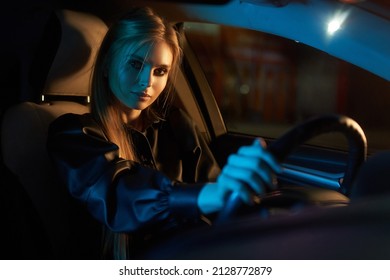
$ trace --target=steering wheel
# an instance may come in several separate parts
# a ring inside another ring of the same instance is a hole
[[[367,143],[365,135],[362,129],[356,121],[346,116],[330,114],[331,115],[323,115],[311,118],[305,121],[289,130],[284,134],[269,145],[268,149],[279,162],[283,162],[291,152],[293,152],[298,146],[315,137],[330,132],[340,132],[345,136],[348,142],[348,155],[346,168],[339,192],[348,197],[351,192],[352,183],[356,175],[361,164],[365,161],[367,152]],[[242,203],[237,194],[232,193],[228,199],[224,208],[219,213],[216,221],[219,223],[229,220],[238,210]]]

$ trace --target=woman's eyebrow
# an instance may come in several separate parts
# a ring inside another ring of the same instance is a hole
[[[132,58],[142,61],[146,61],[146,58],[145,57],[141,57],[141,56],[135,54],[131,54],[131,58]]]
[[[142,57],[138,55],[134,54],[133,54],[130,56],[134,59],[136,59],[143,62],[150,62],[144,57]],[[170,68],[170,65],[166,64],[161,64],[157,65],[153,65],[156,67]]]

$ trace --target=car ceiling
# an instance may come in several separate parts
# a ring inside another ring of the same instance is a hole
[[[229,0],[200,1],[194,0],[180,0],[158,1],[147,0],[141,1],[122,0],[80,1],[63,1],[59,3],[65,7],[89,11],[99,15],[108,23],[132,5],[150,5],[156,8],[158,12],[174,21],[204,21],[236,26],[263,31],[288,38],[297,42],[309,45],[367,70],[389,81],[390,77],[390,38],[387,33],[390,28],[390,2],[385,0]],[[326,27],[331,19],[337,16],[344,17],[343,27],[335,34],[331,36],[326,32]],[[97,3],[92,6],[91,2]]]

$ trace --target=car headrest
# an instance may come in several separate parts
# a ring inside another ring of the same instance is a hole
[[[102,41],[107,31],[107,26],[103,20],[96,16],[91,14],[69,10],[60,10],[55,12],[61,24],[61,40],[56,54],[47,76],[43,91],[43,95],[87,96],[89,96],[90,80],[96,55]]]

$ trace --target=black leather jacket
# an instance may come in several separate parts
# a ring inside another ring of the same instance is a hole
[[[195,125],[181,110],[173,110],[165,121],[154,123],[143,133],[130,129],[137,152],[142,162],[138,163],[120,158],[117,146],[108,141],[102,130],[89,114],[80,115],[72,114],[65,114],[54,121],[49,128],[47,147],[51,157],[72,196],[86,205],[90,213],[112,231],[136,233],[142,231],[151,232],[174,228],[186,223],[198,220],[200,215],[197,205],[197,198],[203,182],[215,180],[220,170],[205,142]]]

